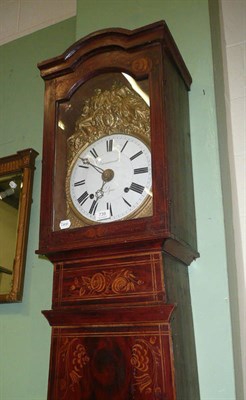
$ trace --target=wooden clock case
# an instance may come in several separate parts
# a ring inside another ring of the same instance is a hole
[[[199,400],[199,393],[193,327],[187,266],[198,256],[197,250],[190,139],[188,93],[191,83],[191,78],[177,47],[165,23],[161,21],[132,31],[121,29],[107,29],[90,35],[72,45],[63,55],[41,63],[38,66],[45,81],[45,104],[40,234],[39,254],[44,254],[54,263],[54,276],[52,310],[43,312],[52,327],[49,387],[48,399],[115,400]],[[57,153],[66,162],[66,154],[56,147],[57,105],[72,96],[79,87],[98,74],[124,71],[138,81],[147,78],[149,82],[153,195],[153,212],[151,216],[104,224],[91,225],[73,229],[54,229],[54,217],[57,193],[54,189],[56,172]]]

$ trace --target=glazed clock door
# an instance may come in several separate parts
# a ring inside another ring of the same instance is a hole
[[[77,88],[72,94],[68,101],[58,101],[56,120],[56,160],[54,174],[56,178],[53,192],[54,210],[54,231],[66,230],[117,221],[136,219],[142,217],[152,215],[152,171],[150,126],[149,85],[148,78],[137,81],[127,74],[119,72],[108,72],[91,78]],[[69,84],[61,96],[65,96],[72,89]]]

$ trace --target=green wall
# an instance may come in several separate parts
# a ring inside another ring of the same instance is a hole
[[[225,245],[224,218],[223,211],[217,129],[212,54],[208,0],[108,0],[77,0],[77,39],[93,31],[113,26],[131,29],[160,20],[166,21],[179,48],[193,79],[190,95],[190,109],[194,180],[197,221],[198,247],[201,256],[199,260],[191,265],[189,269],[196,340],[201,396],[201,400],[235,400],[234,370],[232,350],[231,324],[228,287],[227,260]]]
[[[201,400],[235,400],[230,314],[229,309],[227,269],[218,147],[213,78],[212,57],[209,18],[207,0],[78,0],[77,18],[69,20],[0,47],[0,156],[13,153],[17,150],[32,147],[41,153],[42,141],[43,95],[43,82],[36,67],[37,62],[60,54],[74,41],[95,30],[112,26],[133,28],[162,19],[166,21],[178,45],[193,78],[190,102],[191,129],[198,239],[198,247],[202,257],[189,268],[190,276],[201,394]],[[38,244],[41,156],[38,156],[36,167],[28,249],[24,298],[21,304],[0,305],[0,400],[45,400],[46,396],[49,357],[50,329],[45,319],[41,314],[41,310],[50,308],[52,281],[52,267],[50,263],[34,254]]]
[[[35,255],[35,251],[38,247],[41,164],[44,84],[39,75],[37,63],[62,52],[75,41],[75,19],[71,19],[0,47],[0,157],[14,153],[18,150],[32,147],[41,154],[37,157],[34,181],[33,196],[26,267],[25,285],[23,302],[18,304],[0,304],[0,400],[46,400],[49,359],[50,327],[40,311],[50,308],[53,273],[51,263]]]

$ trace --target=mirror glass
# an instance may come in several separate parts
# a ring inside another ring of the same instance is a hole
[[[38,153],[32,149],[18,151],[16,154],[0,158],[0,303],[15,302],[21,301],[23,295],[24,277],[30,213],[32,198],[32,187],[35,159]]]
[[[0,256],[0,295],[8,294],[11,290],[12,281],[16,247],[16,243],[18,223],[19,208],[21,191],[23,183],[22,174],[18,174],[1,177],[0,180],[0,240],[1,245]]]

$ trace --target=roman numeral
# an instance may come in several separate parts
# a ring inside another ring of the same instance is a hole
[[[141,174],[149,172],[148,171],[148,167],[141,167],[143,168],[138,168],[134,169],[134,174]]]
[[[83,163],[83,165],[79,165],[80,168],[84,168],[87,169],[90,167],[86,164],[88,164],[88,159],[86,159],[79,157],[79,158]]]
[[[128,142],[129,141],[126,141],[121,150],[121,152],[123,152]]]
[[[75,188],[76,187],[82,185],[86,184],[85,183],[85,179],[82,180],[74,183]]]
[[[130,187],[130,191],[131,190],[137,193],[142,194],[144,190],[144,186],[138,184],[133,182]]]
[[[88,199],[89,195],[87,191],[86,191],[77,199],[80,205],[83,205],[86,200]]]
[[[108,203],[107,201],[107,210],[111,211],[110,212],[110,216],[112,216],[113,215],[111,203]]]
[[[131,205],[126,199],[122,197],[123,201],[130,207],[131,207]]]
[[[93,200],[93,201],[89,210],[89,213],[95,215],[95,214],[98,204],[97,200]]]
[[[106,144],[107,152],[111,152],[113,149],[113,139],[108,139],[110,140],[107,140]]]
[[[135,154],[131,157],[130,158],[131,161],[138,157],[142,154],[143,154],[143,151],[139,151],[139,152]]]
[[[90,153],[94,156],[92,157],[97,158],[98,156],[98,155],[95,149],[93,147],[90,151]]]

